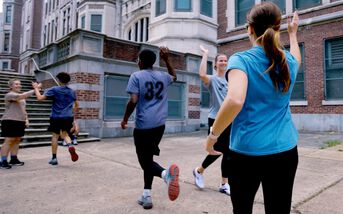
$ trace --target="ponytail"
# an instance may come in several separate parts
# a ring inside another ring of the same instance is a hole
[[[252,26],[255,34],[257,38],[256,42],[262,45],[266,54],[267,58],[270,60],[270,64],[268,68],[264,73],[269,73],[271,79],[276,90],[280,90],[285,93],[289,91],[291,81],[289,69],[286,60],[286,56],[280,43],[280,35],[279,31],[281,22],[281,12],[277,5],[271,2],[262,2],[261,4],[255,5],[247,15],[247,20],[248,24]]]
[[[291,83],[289,70],[288,65],[286,61],[286,56],[284,52],[280,43],[280,35],[279,31],[275,31],[272,27],[266,29],[263,35],[258,38],[263,47],[267,57],[270,61],[270,65],[264,73],[269,73],[271,79],[276,89],[276,90],[280,90],[285,93],[288,92]]]

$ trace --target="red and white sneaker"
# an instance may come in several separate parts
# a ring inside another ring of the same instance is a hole
[[[167,183],[168,187],[168,195],[170,200],[173,201],[177,199],[179,195],[180,190],[179,181],[179,168],[176,164],[172,164],[167,171],[165,178],[165,182]]]
[[[79,158],[77,154],[74,146],[69,146],[69,148],[68,149],[71,156],[71,160],[74,162],[76,162],[78,159]]]

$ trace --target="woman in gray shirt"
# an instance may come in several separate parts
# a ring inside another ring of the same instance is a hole
[[[25,129],[28,125],[28,119],[26,109],[26,103],[25,99],[30,96],[34,94],[33,90],[24,93],[20,93],[22,88],[20,80],[16,79],[13,79],[8,81],[10,90],[5,96],[5,110],[3,115],[1,119],[1,136],[5,138],[4,142],[1,148],[1,168],[11,169],[11,165],[22,165],[25,163],[18,160],[17,155],[19,147],[19,143],[24,135]],[[7,161],[7,156],[11,150],[11,159],[9,163]]]
[[[207,66],[208,50],[201,46],[200,47],[203,53],[202,60],[200,65],[199,74],[200,78],[205,86],[210,92],[210,106],[208,118],[208,133],[210,133],[210,129],[216,117],[218,111],[227,93],[228,84],[225,78],[225,74],[227,67],[227,56],[224,54],[218,54],[215,59],[215,64],[214,68],[217,72],[213,75],[207,75]],[[222,163],[221,162],[222,181],[219,188],[219,191],[228,195],[230,195],[230,187],[228,183],[228,170],[229,170],[227,158],[228,151],[229,145],[229,140],[231,127],[229,126],[220,136],[216,145],[216,151],[221,151],[221,154],[211,155],[207,155],[200,167],[194,168],[193,173],[194,177],[196,186],[201,189],[204,188],[204,181],[203,174],[206,168],[210,165],[223,154]]]

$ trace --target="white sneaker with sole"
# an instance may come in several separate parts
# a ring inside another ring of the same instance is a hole
[[[195,168],[193,171],[193,175],[195,180],[195,184],[199,189],[203,189],[204,187],[204,180],[203,175],[199,173],[197,169],[199,168]]]
[[[228,183],[223,184],[225,185],[220,184],[219,191],[219,192],[223,193],[227,195],[230,195],[230,187]]]

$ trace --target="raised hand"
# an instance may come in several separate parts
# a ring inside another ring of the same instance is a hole
[[[299,17],[297,11],[295,11],[292,18],[292,21],[290,17],[287,18],[288,27],[287,30],[288,28],[288,33],[291,34],[296,34],[298,30],[299,21]]]
[[[201,45],[200,44],[200,48],[203,54],[208,54],[208,49],[206,49]]]
[[[169,60],[168,59],[169,53],[169,49],[166,47],[162,47],[164,46],[160,47],[160,57],[165,61]]]

